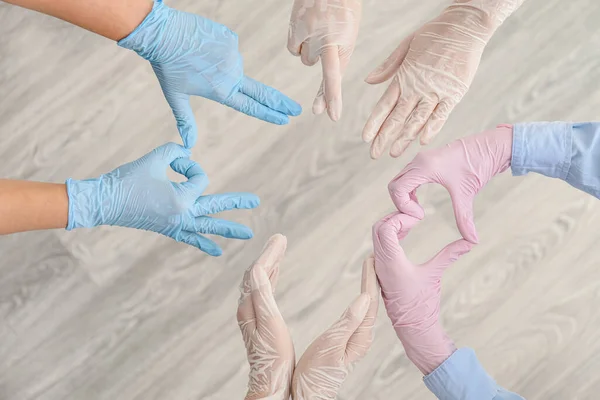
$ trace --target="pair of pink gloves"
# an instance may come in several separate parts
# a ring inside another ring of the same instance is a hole
[[[511,126],[503,125],[495,129],[455,141],[441,148],[420,152],[389,185],[390,194],[399,211],[386,217],[373,226],[373,240],[376,272],[387,312],[410,360],[426,375],[430,373],[452,355],[456,348],[452,340],[446,336],[439,320],[442,273],[462,255],[470,251],[478,239],[473,220],[473,202],[477,193],[494,176],[506,170],[511,164],[513,130]],[[436,183],[445,187],[451,196],[458,228],[464,238],[448,245],[429,261],[421,265],[415,265],[406,256],[399,243],[425,214],[417,200],[416,189],[426,183]]]

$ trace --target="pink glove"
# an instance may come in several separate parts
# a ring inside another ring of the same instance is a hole
[[[446,335],[439,320],[441,289],[441,278],[444,270],[462,255],[470,251],[473,245],[462,239],[448,245],[429,261],[421,265],[414,265],[406,256],[398,241],[405,237],[418,220],[406,214],[395,213],[386,217],[373,226],[373,242],[375,257],[375,267],[387,313],[404,348],[407,356],[423,374],[427,375],[444,362],[456,349],[455,345]]]
[[[389,183],[388,188],[392,199],[399,211],[420,219],[424,218],[424,211],[417,202],[416,191],[421,185],[429,183],[438,183],[447,189],[451,197],[458,228],[464,239],[477,244],[478,239],[473,220],[473,202],[475,196],[493,176],[504,171],[509,167],[512,153],[512,139],[513,133],[511,125],[500,125],[495,129],[457,140],[441,148],[421,152]]]

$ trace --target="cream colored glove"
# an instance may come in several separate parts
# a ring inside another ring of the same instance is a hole
[[[250,369],[248,390],[245,400],[289,400],[290,386],[295,363],[295,353],[292,339],[284,320],[278,309],[273,294],[279,271],[279,265],[284,256],[287,242],[285,237],[279,234],[271,237],[265,246],[260,256],[246,272],[240,287],[241,294],[237,314],[238,321],[246,347]]]
[[[296,400],[324,400],[335,399],[353,364],[365,356],[373,341],[373,328],[378,309],[379,295],[379,288],[375,272],[374,259],[371,257],[364,261],[363,268],[361,295],[354,300],[338,321],[334,324],[311,344],[300,359],[295,370],[292,383],[292,398]]]
[[[365,80],[371,84],[378,84],[393,78],[390,85],[376,106],[363,130],[363,140],[371,143],[371,158],[377,158],[391,145],[390,154],[394,158],[400,156],[411,142],[420,134],[421,144],[428,144],[439,132],[452,111],[469,89],[479,65],[482,53],[493,34],[503,21],[521,5],[524,0],[455,0],[440,16],[426,24],[401,42],[395,51],[375,70]]]
[[[321,86],[313,104],[313,110],[314,114],[321,114],[326,108],[331,119],[336,122],[341,116],[342,110],[342,78],[354,49],[359,29],[362,12],[361,0],[295,0],[293,7],[290,23],[288,39],[288,49],[294,56],[300,56],[303,63],[309,67],[321,60],[323,75]]]

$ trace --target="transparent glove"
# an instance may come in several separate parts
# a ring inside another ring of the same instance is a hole
[[[295,116],[301,114],[301,107],[295,102],[276,90],[244,75],[242,57],[238,50],[238,38],[236,34],[224,26],[200,16],[169,8],[160,0],[156,0],[152,11],[132,33],[118,43],[122,47],[133,50],[150,62],[157,76],[167,101],[172,108],[184,145],[189,148],[193,147],[197,139],[197,128],[194,115],[190,103],[190,96],[201,96],[231,107],[246,114],[274,124],[288,124],[290,115]]]
[[[407,356],[423,374],[427,375],[444,362],[456,349],[455,345],[446,335],[439,320],[441,291],[441,280],[444,270],[464,254],[470,251],[472,244],[462,239],[448,245],[429,261],[421,265],[414,265],[406,256],[399,242],[419,220],[406,214],[394,213],[375,224],[373,228],[373,241],[376,273],[380,284],[387,313],[404,348]]]
[[[500,125],[495,129],[460,139],[440,148],[420,152],[389,184],[388,187],[391,198],[399,211],[420,219],[424,218],[424,212],[417,200],[416,191],[422,184],[435,183],[440,184],[448,190],[451,198],[458,228],[463,237],[473,243],[477,243],[478,239],[473,218],[473,205],[476,194],[496,175],[504,171],[509,167],[512,153],[512,143],[513,131],[511,125]]]
[[[338,321],[334,324],[311,344],[300,359],[295,369],[292,384],[292,398],[296,400],[330,400],[335,399],[353,364],[365,356],[373,341],[373,328],[378,309],[379,297],[379,288],[374,268],[374,260],[371,256],[363,264],[361,295],[353,301]]]
[[[321,114],[326,108],[331,119],[336,122],[341,116],[342,110],[342,77],[353,53],[359,29],[362,12],[361,0],[295,0],[293,7],[290,23],[287,48],[294,56],[300,56],[303,63],[309,67],[321,60],[323,75],[322,83],[313,104],[313,110],[314,114]]]
[[[238,323],[243,337],[247,352],[250,369],[248,390],[245,400],[265,399],[274,400],[289,400],[290,386],[295,363],[295,354],[292,339],[284,320],[278,308],[273,295],[279,271],[279,265],[284,256],[287,242],[284,236],[278,234],[271,237],[265,246],[260,256],[246,272],[240,287],[241,294],[237,314]]]
[[[201,196],[208,185],[208,179],[200,166],[189,158],[190,151],[181,146],[171,142],[159,147],[137,160],[122,166],[98,178],[79,181],[70,179],[66,182],[69,201],[69,214],[67,230],[84,227],[89,228],[101,225],[109,225],[140,229],[155,232],[195,247],[213,256],[222,255],[222,249],[214,242],[198,233],[218,235],[228,238],[241,239],[250,239],[253,235],[252,231],[247,227],[234,222],[213,218],[207,215],[234,209],[252,209],[259,205],[259,197],[248,193],[230,193]],[[166,171],[169,166],[176,172],[185,176],[188,180],[182,183],[173,182],[168,179]]]
[[[476,72],[486,44],[500,25],[524,0],[456,0],[441,15],[404,39],[393,53],[365,79],[369,84],[378,84],[393,78],[387,90],[377,104],[363,130],[363,140],[371,143],[371,158],[378,158],[389,145],[392,158],[400,156],[414,139],[420,135],[422,145],[428,144],[441,129],[452,111],[467,92]]]

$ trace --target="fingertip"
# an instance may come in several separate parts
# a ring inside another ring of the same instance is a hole
[[[253,238],[254,236],[252,231],[250,230],[246,230],[248,231],[242,231],[238,232],[236,239],[243,240],[248,240]]]
[[[335,122],[336,122],[340,119],[342,111],[342,103],[339,99],[335,98],[330,100],[327,104],[327,108],[328,114],[331,120]]]
[[[293,100],[289,99],[287,102],[288,109],[289,111],[289,115],[293,116],[297,116],[301,115],[303,110],[301,105]]]
[[[313,114],[315,115],[319,115],[323,113],[325,111],[326,107],[326,103],[323,95],[321,94],[316,97],[313,103],[312,110]]]

